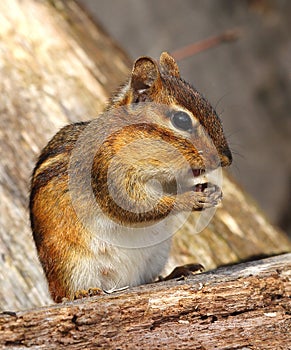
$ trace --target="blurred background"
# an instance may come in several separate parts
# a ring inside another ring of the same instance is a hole
[[[199,90],[214,106],[223,121],[225,132],[234,155],[234,162],[230,170],[239,183],[255,198],[272,222],[291,234],[291,96],[291,1],[287,0],[157,0],[77,0],[92,16],[129,54],[133,60],[142,55],[148,55],[158,58],[161,52],[165,50],[172,52],[182,47],[221,33],[229,29],[240,28],[241,36],[237,41],[219,45],[208,50],[179,61],[182,76]]]

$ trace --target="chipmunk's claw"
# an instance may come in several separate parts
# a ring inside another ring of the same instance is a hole
[[[77,290],[79,291],[75,292],[73,300],[81,299],[87,297],[91,297],[93,296],[100,295],[104,294],[104,291],[102,289],[98,288],[90,288],[87,290]]]
[[[200,264],[186,264],[188,265],[184,265],[176,267],[168,276],[164,277],[165,278],[160,277],[159,281],[167,281],[173,279],[184,279],[188,276],[198,273],[201,273],[204,269],[204,267]]]

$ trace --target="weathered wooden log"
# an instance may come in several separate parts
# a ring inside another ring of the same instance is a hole
[[[1,152],[0,175],[0,261],[0,309],[20,309],[47,304],[51,302],[47,292],[46,285],[37,257],[29,226],[28,209],[29,178],[40,150],[60,127],[70,122],[85,120],[96,117],[102,109],[109,94],[126,76],[129,71],[130,62],[120,48],[97,26],[90,19],[74,1],[48,0],[1,0],[0,5],[0,69],[1,73],[0,86],[0,138]],[[196,219],[194,213],[174,237],[173,248],[168,268],[191,262],[200,262],[208,269],[260,255],[267,255],[291,251],[291,245],[286,236],[279,230],[272,227],[254,203],[229,176],[224,176],[224,202],[207,228],[201,234],[192,234]]]
[[[97,116],[104,106],[109,92],[117,86],[128,74],[129,61],[120,49],[72,2],[68,2],[68,6],[60,1],[5,0],[0,2],[0,69],[1,73],[0,86],[1,91],[0,130],[1,157],[0,170],[1,183],[0,188],[1,197],[0,204],[0,308],[23,308],[46,304],[51,302],[46,289],[46,284],[37,257],[31,233],[28,216],[28,199],[30,175],[39,152],[59,128],[71,122],[85,120]]]
[[[185,280],[164,282],[142,286],[114,294],[94,297],[27,311],[5,313],[0,316],[0,348],[6,349],[10,348],[17,349],[29,348],[46,349],[137,349],[251,349],[291,349],[291,253],[267,259],[222,268],[191,277]]]

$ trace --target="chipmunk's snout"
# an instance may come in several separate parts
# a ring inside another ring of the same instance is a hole
[[[232,161],[232,154],[229,148],[227,147],[225,148],[224,148],[220,155],[221,165],[223,167],[231,165]]]

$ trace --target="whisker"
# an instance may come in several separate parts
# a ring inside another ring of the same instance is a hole
[[[229,172],[234,175],[236,177],[239,177],[241,174],[240,169],[236,163],[237,162],[233,162],[229,170]],[[236,175],[233,174],[238,174]]]
[[[228,92],[226,93],[219,98],[215,105],[214,109],[216,110],[220,102],[227,96],[231,94],[231,92]],[[219,114],[221,114],[220,112]]]
[[[242,154],[236,151],[231,150],[232,154],[241,158],[241,159],[246,160],[246,157]]]
[[[225,132],[226,137],[229,138],[237,134],[242,132],[244,130],[240,128],[241,129],[237,129],[227,133],[227,135]]]

